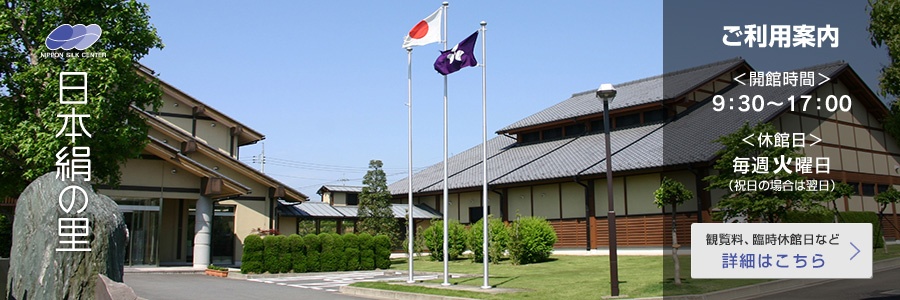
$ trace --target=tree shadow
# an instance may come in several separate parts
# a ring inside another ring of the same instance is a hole
[[[502,281],[491,285],[493,287],[498,287],[508,283],[512,281],[513,280],[517,279],[521,276],[515,276],[511,277],[505,276],[491,276],[488,278],[493,279],[506,279]],[[464,279],[457,282],[454,284],[461,284],[476,280],[480,281],[483,280],[483,277],[470,277],[465,279]]]

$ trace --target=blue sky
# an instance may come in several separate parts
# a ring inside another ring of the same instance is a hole
[[[191,1],[149,1],[151,20],[167,47],[146,57],[141,62],[159,73],[163,80],[266,135],[267,173],[318,201],[315,191],[323,184],[360,185],[370,159],[382,159],[390,184],[407,176],[407,55],[401,47],[403,38],[414,25],[440,7],[441,1],[398,1],[274,1],[255,6],[237,2]],[[491,138],[496,130],[564,100],[572,94],[597,88],[602,83],[619,83],[656,75],[663,72],[740,56],[760,71],[783,71],[845,59],[876,93],[879,68],[888,61],[885,49],[872,48],[868,41],[866,1],[717,3],[669,2],[665,12],[662,1],[544,1],[515,3],[507,1],[452,1],[448,13],[449,48],[478,29],[480,20],[487,21],[488,130]],[[441,44],[413,48],[414,166],[420,168],[442,161],[442,77],[432,69]],[[787,49],[728,47],[721,45],[722,25],[760,24],[833,24],[841,27],[841,46],[836,49]],[[462,152],[481,143],[481,68],[467,68],[450,75],[450,154]],[[241,160],[250,163],[261,151],[261,144],[241,148]],[[480,61],[481,39],[475,47]]]
[[[414,24],[441,6],[441,1],[312,1],[268,2],[264,5],[249,5],[244,2],[185,1],[148,1],[151,19],[166,46],[140,61],[160,74],[161,79],[266,135],[267,173],[318,201],[315,191],[323,184],[360,185],[370,158],[383,160],[390,183],[407,176],[407,57],[401,41]],[[619,83],[662,73],[662,1],[563,1],[513,2],[451,1],[448,14],[448,31],[450,47],[478,29],[480,20],[487,21],[487,82],[489,138],[498,129],[563,100],[577,92],[594,89],[604,82]],[[442,161],[442,77],[431,67],[442,46],[435,44],[413,48],[414,166],[420,168]],[[478,145],[481,140],[481,69],[469,67],[449,76],[450,155]],[[248,162],[261,151],[261,144],[241,148],[241,160]]]

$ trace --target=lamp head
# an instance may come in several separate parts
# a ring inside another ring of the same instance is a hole
[[[611,99],[615,97],[617,92],[613,85],[608,83],[603,83],[599,88],[596,93],[596,97],[603,99]]]

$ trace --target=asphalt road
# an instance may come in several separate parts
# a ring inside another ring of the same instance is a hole
[[[335,299],[339,300],[350,299],[363,299],[347,296],[339,293],[256,282],[245,280],[213,277],[200,274],[162,274],[140,273],[125,273],[124,282],[132,288],[138,296],[152,300],[159,299],[225,300],[264,299],[268,300],[287,299]]]
[[[758,298],[756,299],[810,299],[808,300],[842,299],[900,300],[900,268],[896,268],[890,270],[874,273],[872,279],[849,279],[833,281],[818,285],[791,291]]]

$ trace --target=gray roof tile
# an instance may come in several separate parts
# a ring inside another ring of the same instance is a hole
[[[717,112],[712,110],[713,103],[708,100],[697,105],[677,119],[665,124],[656,124],[611,131],[613,171],[626,171],[689,163],[710,161],[722,146],[714,141],[719,137],[734,132],[747,121],[751,125],[770,120],[789,107],[767,106],[761,113],[743,113],[736,110]],[[491,185],[571,177],[578,175],[600,174],[605,172],[603,133],[523,145],[515,145],[513,140],[500,135],[488,141],[488,180]],[[450,168],[449,189],[473,188],[481,186],[481,149],[479,145],[452,157],[448,161]],[[725,98],[737,98],[741,95],[761,95],[768,101],[785,101],[791,95],[799,95],[811,92],[816,87],[753,87],[738,85],[722,93]],[[441,190],[442,164],[437,163],[414,175],[414,192],[432,192]],[[801,69],[821,73],[832,78],[848,66],[845,62],[835,62]],[[407,187],[406,178],[388,186],[393,194],[405,194]],[[703,83],[685,82],[684,85],[698,86]]]
[[[300,203],[279,200],[279,212],[284,216],[289,216],[301,218],[357,218],[358,206],[333,206],[323,202],[311,202],[311,201]],[[413,206],[413,219],[428,219],[441,218],[440,214],[433,209],[424,204],[419,204]],[[396,218],[405,218],[408,208],[407,204],[392,204],[391,210]]]
[[[629,107],[663,100],[675,97],[695,88],[700,85],[743,63],[744,59],[734,58],[705,65],[615,85],[617,92],[617,96],[610,104],[611,110]],[[598,105],[598,100],[595,95],[595,89],[574,94],[568,99],[507,126],[496,132],[501,133],[536,125],[603,112],[602,105]],[[663,96],[664,89],[663,84],[665,78],[665,91],[667,95]]]

